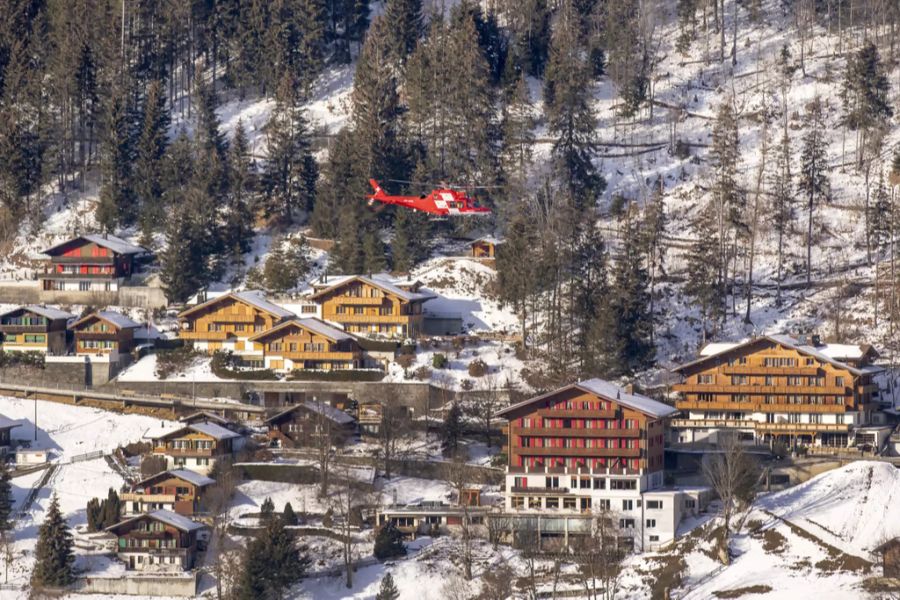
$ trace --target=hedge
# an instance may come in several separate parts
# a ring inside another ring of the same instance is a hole
[[[280,379],[278,375],[270,369],[244,370],[236,370],[232,368],[233,360],[232,356],[228,353],[219,351],[214,354],[210,364],[212,372],[218,377],[225,379],[231,379],[255,381],[274,381]]]
[[[356,339],[358,344],[363,350],[369,351],[388,352],[396,352],[401,346],[400,342],[384,340],[375,340],[361,337]]]
[[[45,356],[42,352],[29,351],[25,352],[19,351],[0,351],[0,368],[19,366],[23,366],[34,367],[43,369],[45,365]]]

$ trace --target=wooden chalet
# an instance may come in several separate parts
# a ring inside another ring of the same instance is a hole
[[[187,469],[203,474],[209,474],[217,461],[231,456],[243,447],[245,439],[242,435],[214,423],[204,422],[186,425],[174,431],[169,432],[155,439],[153,454],[166,457],[167,469]]]
[[[486,519],[491,512],[491,507],[475,505],[467,506],[456,506],[438,501],[422,501],[411,504],[386,506],[379,508],[376,517],[376,526],[381,527],[390,523],[407,539],[414,539],[418,536],[425,535],[431,536],[458,532],[462,527],[464,520],[468,520],[468,525],[477,529],[485,525]]]
[[[306,400],[274,415],[265,421],[268,428],[268,438],[283,447],[316,446],[322,436],[330,437],[333,445],[340,446],[352,438],[356,431],[356,420],[346,412],[323,402],[311,400]]]
[[[109,355],[111,359],[130,353],[135,348],[134,335],[135,331],[141,325],[119,312],[105,310],[92,313],[74,322],[70,327],[74,335],[76,355]]]
[[[472,241],[470,246],[471,250],[471,257],[475,258],[490,259],[495,259],[498,247],[502,245],[505,241],[489,236]]]
[[[215,484],[215,480],[190,470],[181,469],[160,472],[131,486],[131,491],[121,494],[125,515],[132,515],[164,509],[189,517],[199,512],[202,495]]]
[[[189,343],[193,344],[194,348],[205,351],[211,354],[217,351],[230,351],[240,356],[247,366],[262,368],[264,360],[261,345],[250,341],[250,337],[270,329],[286,320],[295,317],[294,313],[266,300],[260,291],[242,291],[228,293],[203,302],[182,312],[179,316],[180,326],[179,337]]]
[[[199,423],[213,423],[237,433],[244,433],[246,430],[245,426],[240,423],[231,420],[218,414],[208,411],[197,411],[184,416],[179,419],[179,422],[188,425]]]
[[[339,324],[345,331],[363,335],[393,337],[416,337],[422,333],[424,317],[423,304],[436,296],[420,291],[421,285],[418,281],[400,281],[383,274],[370,276],[356,275],[348,276],[324,277],[313,285],[315,291],[307,298],[321,305],[321,319]]]
[[[20,423],[0,414],[0,455],[5,454],[8,450],[12,443],[11,436],[11,431],[12,429],[20,426]]]
[[[878,546],[874,551],[882,556],[883,577],[896,579],[900,580],[900,537],[895,537]]]
[[[870,345],[825,344],[816,336],[797,338],[786,335],[770,335],[735,344],[711,344],[704,348],[699,358],[675,369],[682,381],[672,388],[679,396],[676,406],[685,417],[672,422],[679,442],[708,441],[715,444],[718,434],[728,430],[747,442],[800,444],[843,447],[867,439],[875,430],[867,429],[879,407],[879,391],[873,377],[883,369],[870,364],[878,354]]]
[[[163,572],[180,572],[192,569],[195,565],[198,547],[198,534],[205,526],[186,517],[167,510],[158,510],[128,518],[105,529],[116,537],[116,554],[129,570]]]
[[[7,352],[17,351],[22,352],[39,352],[51,355],[65,355],[68,349],[67,332],[67,322],[75,316],[62,310],[35,305],[19,307],[0,315],[0,350]]]
[[[50,258],[48,270],[40,276],[42,289],[46,291],[90,292],[114,292],[131,277],[135,269],[135,257],[148,253],[146,249],[132,244],[116,236],[105,234],[89,234],[76,237],[43,251]]]
[[[265,367],[277,371],[306,370],[310,369],[321,370],[354,369],[363,366],[363,353],[356,339],[343,331],[314,318],[287,320],[266,331],[254,335],[249,338],[250,342],[262,348],[265,362]]]

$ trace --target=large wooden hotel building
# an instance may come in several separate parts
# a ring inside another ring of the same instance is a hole
[[[817,336],[797,338],[786,335],[767,335],[741,343],[711,344],[702,350],[699,358],[675,369],[682,381],[672,388],[679,394],[676,406],[685,417],[673,421],[673,442],[716,442],[723,431],[733,432],[746,442],[798,444],[841,447],[856,444],[877,442],[879,409],[878,386],[873,379],[882,369],[870,363],[878,355],[870,345],[823,344]]]

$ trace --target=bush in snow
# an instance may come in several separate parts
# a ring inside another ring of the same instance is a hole
[[[448,367],[449,361],[445,355],[441,353],[437,353],[433,355],[432,364],[433,368],[438,369],[443,369]]]
[[[206,355],[194,350],[193,347],[185,346],[179,348],[168,350],[159,350],[157,354],[155,371],[155,375],[160,379],[166,379],[175,374],[184,372],[192,365],[194,361]]]
[[[469,363],[468,368],[468,374],[472,377],[481,377],[488,373],[488,366],[482,359],[478,358]]]
[[[373,554],[377,558],[382,560],[406,554],[406,549],[402,540],[402,534],[393,523],[389,522],[378,530],[375,541]]]
[[[420,366],[413,374],[414,378],[421,381],[425,381],[431,378],[432,371],[429,367],[425,366]]]
[[[415,355],[408,354],[404,354],[396,357],[395,362],[401,367],[405,370],[410,368],[415,362]]]

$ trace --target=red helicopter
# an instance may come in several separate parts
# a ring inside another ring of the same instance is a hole
[[[388,195],[380,186],[376,180],[370,178],[370,183],[375,193],[366,197],[370,206],[376,201],[386,204],[393,204],[439,216],[457,215],[472,216],[491,214],[491,210],[485,207],[477,206],[474,199],[470,198],[465,192],[458,191],[451,189],[434,189],[429,195],[413,196],[396,196]]]

